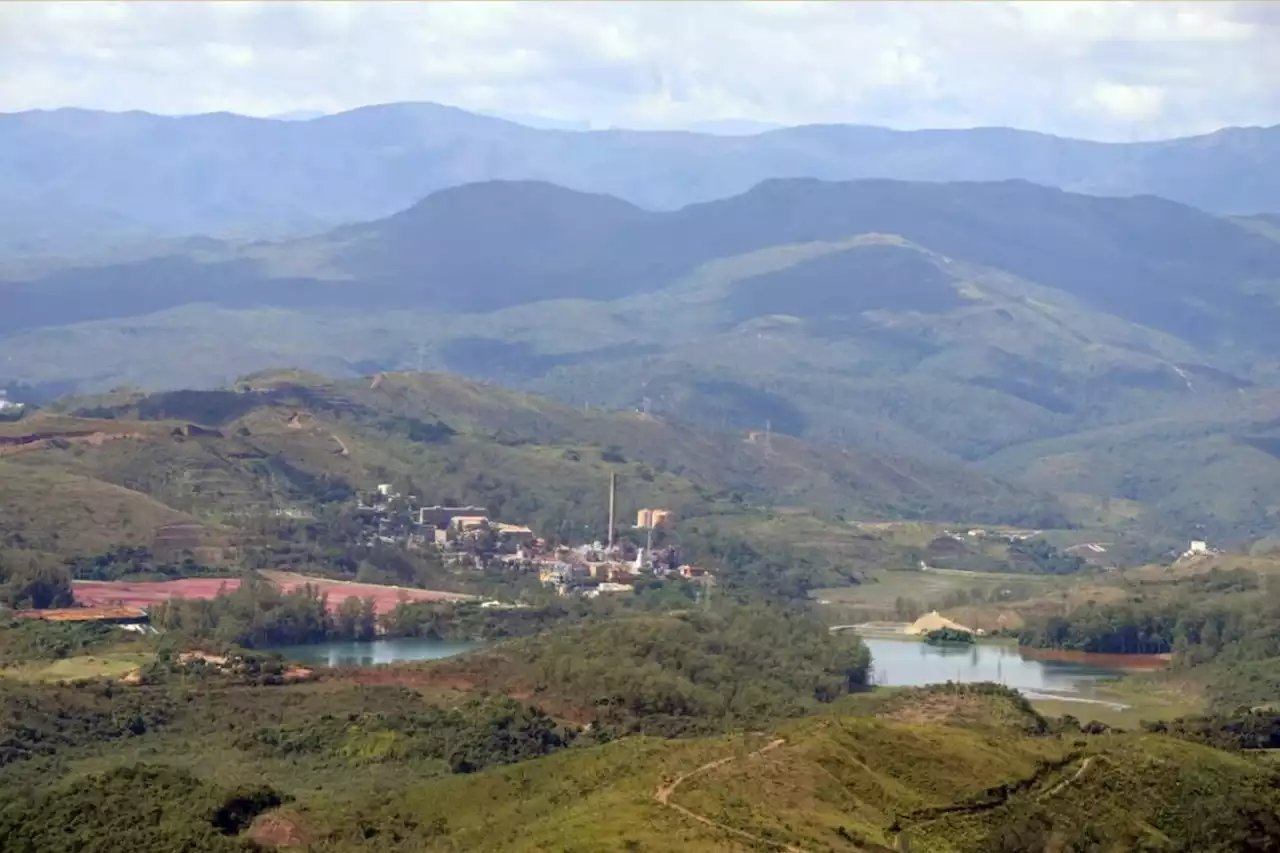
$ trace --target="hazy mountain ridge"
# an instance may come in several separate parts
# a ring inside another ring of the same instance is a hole
[[[1154,198],[1106,199],[1068,194],[1019,181],[988,184],[939,184],[874,181],[831,183],[801,179],[769,181],[738,197],[655,214],[611,198],[533,182],[493,182],[442,191],[387,219],[273,245],[255,244],[206,257],[173,254],[95,268],[73,267],[5,286],[10,306],[0,331],[149,313],[199,301],[229,307],[368,308],[371,300],[383,308],[427,307],[448,311],[489,310],[551,299],[609,299],[656,291],[711,261],[775,246],[837,240],[870,233],[897,235],[957,261],[990,267],[1066,291],[1126,320],[1160,328],[1204,345],[1245,336],[1248,346],[1272,346],[1280,312],[1268,290],[1280,284],[1280,246],[1263,235],[1180,205]],[[810,276],[809,287],[831,287],[820,269]],[[894,281],[899,287],[913,275],[903,270]]]
[[[1231,128],[1204,136],[1145,143],[1096,143],[1004,128],[904,131],[849,125],[815,125],[739,135],[646,131],[540,129],[435,104],[402,103],[367,107],[303,121],[260,119],[224,113],[177,117],[67,109],[0,115],[0,195],[57,209],[98,209],[147,226],[158,236],[218,232],[250,233],[263,226],[313,230],[319,225],[386,216],[441,188],[494,179],[544,180],[585,191],[606,192],[649,208],[667,209],[742,193],[763,179],[806,176],[834,180],[877,178],[938,181],[1023,179],[1076,191],[1117,196],[1156,194],[1220,213],[1246,214],[1280,210],[1280,128]]]

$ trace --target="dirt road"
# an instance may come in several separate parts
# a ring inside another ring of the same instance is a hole
[[[692,777],[712,771],[736,760],[737,756],[730,756],[707,763],[664,784],[659,784],[654,793],[654,799],[662,806],[673,810],[697,822],[758,844],[792,853],[807,853],[802,848],[763,838],[716,821],[671,801],[671,797],[682,784]],[[779,737],[745,757],[752,758],[763,755],[785,744],[786,740]]]

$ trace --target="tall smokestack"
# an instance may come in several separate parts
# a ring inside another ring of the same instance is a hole
[[[615,543],[616,519],[616,495],[617,477],[616,473],[610,472],[609,499],[609,511],[607,543],[609,548],[613,547]]]

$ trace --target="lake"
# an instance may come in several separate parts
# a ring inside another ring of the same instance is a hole
[[[1161,665],[1159,660],[1134,655],[1130,662],[1115,656],[1060,656],[1022,651],[1016,646],[978,643],[970,646],[934,646],[917,639],[862,637],[873,656],[873,681],[879,686],[917,686],[945,682],[996,682],[1021,691],[1030,697],[1079,698],[1098,682],[1116,678],[1128,671]],[[451,657],[478,647],[479,643],[418,638],[403,638],[355,642],[330,642],[263,649],[282,654],[286,659],[314,666],[366,666],[404,661],[424,661]]]
[[[1135,656],[1132,662],[1119,661],[1116,656],[1074,656],[1070,659],[1024,652],[1016,646],[999,644],[949,645],[933,646],[918,639],[870,637],[862,637],[872,654],[873,683],[882,686],[918,686],[949,681],[958,682],[996,682],[1021,691],[1031,697],[1074,698],[1099,682],[1116,678],[1134,669],[1150,669],[1163,663],[1144,656]]]
[[[329,642],[267,648],[262,651],[279,653],[288,660],[318,666],[366,666],[404,661],[420,661],[441,659],[457,655],[478,647],[478,643],[464,641],[436,640],[421,638],[401,638],[350,642]]]

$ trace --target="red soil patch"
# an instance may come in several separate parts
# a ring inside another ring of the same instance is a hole
[[[339,581],[278,571],[265,571],[261,573],[283,591],[290,592],[309,584],[328,597],[329,610],[335,609],[348,597],[373,598],[375,611],[380,614],[390,611],[398,604],[402,596],[410,602],[435,602],[469,600],[475,597],[453,593],[421,589]]]
[[[157,582],[123,582],[73,581],[73,592],[77,604],[90,607],[126,606],[142,608],[177,597],[192,599],[213,599],[220,591],[231,592],[239,586],[239,578],[194,578],[180,580]]]
[[[247,834],[249,839],[262,846],[276,849],[302,846],[307,842],[299,826],[297,816],[289,812],[271,812],[260,816],[254,821]]]

